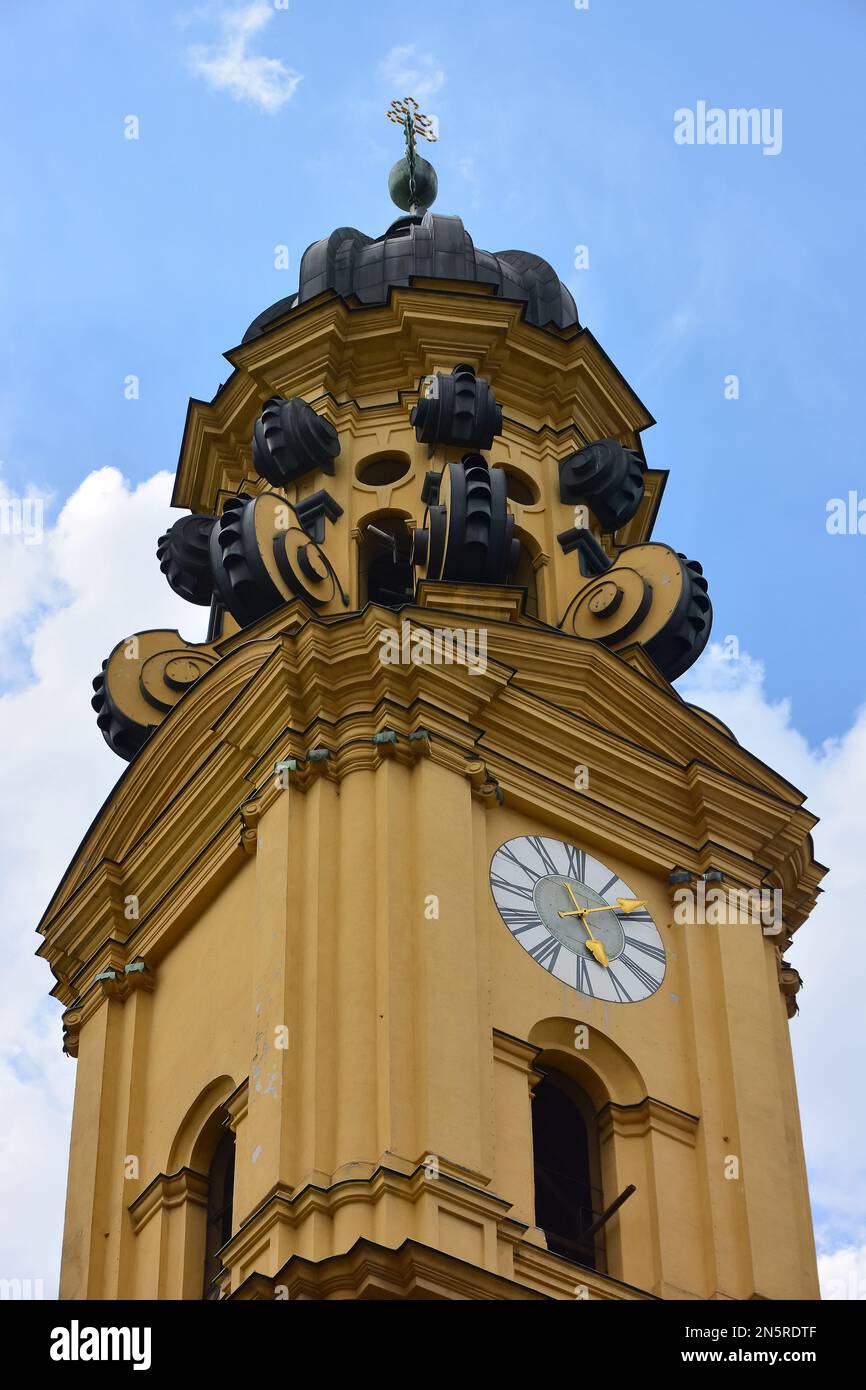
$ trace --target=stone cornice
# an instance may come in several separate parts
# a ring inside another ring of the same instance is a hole
[[[248,1110],[249,1096],[249,1078],[245,1078],[225,1101],[223,1107],[229,1114],[228,1127],[236,1133],[238,1127],[246,1116]]]
[[[542,1049],[497,1029],[493,1029],[493,1049],[495,1058],[523,1074],[528,1075],[533,1072],[536,1059]]]
[[[618,1301],[659,1301],[654,1294],[586,1267],[566,1260],[528,1241],[521,1241],[514,1250],[514,1271],[537,1289],[556,1299],[565,1300],[578,1298],[578,1288],[585,1289],[589,1300]]]
[[[693,1148],[696,1144],[699,1118],[650,1096],[646,1096],[641,1102],[633,1105],[624,1105],[609,1101],[598,1114],[599,1133],[603,1140],[610,1133],[628,1137],[642,1137],[651,1131],[657,1132]]]
[[[158,1174],[130,1205],[128,1209],[136,1235],[161,1209],[176,1207],[186,1202],[206,1207],[208,1198],[208,1177],[188,1168],[183,1168],[173,1175]]]
[[[575,1265],[514,1236],[514,1280],[409,1239],[393,1250],[362,1238],[348,1251],[315,1262],[293,1255],[272,1278],[256,1273],[249,1275],[231,1297],[237,1301],[287,1299],[322,1300],[332,1298],[375,1296],[393,1299],[443,1298],[492,1301],[576,1300],[580,1294],[592,1301],[657,1301],[655,1295],[583,1266]]]
[[[285,1226],[295,1232],[315,1214],[332,1222],[342,1206],[360,1203],[375,1205],[389,1196],[398,1196],[415,1204],[434,1194],[439,1209],[474,1221],[495,1221],[497,1239],[511,1246],[515,1272],[525,1275],[525,1282],[515,1283],[510,1297],[548,1297],[562,1299],[577,1298],[577,1286],[585,1286],[590,1298],[646,1298],[652,1295],[555,1255],[531,1238],[534,1233],[508,1215],[509,1204],[485,1189],[487,1180],[440,1159],[436,1177],[426,1176],[423,1165],[408,1171],[404,1162],[395,1157],[395,1166],[353,1165],[354,1172],[328,1184],[306,1183],[293,1194],[273,1191],[245,1221],[219,1254],[227,1266],[243,1269],[254,1265],[260,1252],[272,1247],[276,1227]],[[291,1271],[308,1263],[295,1255],[273,1279],[252,1273],[233,1296],[238,1298],[273,1297],[276,1286],[288,1287],[290,1297],[303,1296],[293,1293]],[[480,1297],[470,1290],[492,1280],[507,1286],[501,1275],[458,1261],[471,1275],[463,1297]],[[324,1276],[332,1260],[344,1260],[348,1256],[335,1256],[310,1266],[318,1278]],[[497,1033],[497,1042],[507,1049],[520,1041]],[[386,1266],[400,1252],[381,1250]],[[454,1260],[453,1256],[437,1255],[437,1259]]]
[[[272,1191],[257,1208],[244,1218],[240,1227],[222,1249],[221,1256],[226,1264],[245,1266],[267,1242],[276,1227],[283,1226],[295,1230],[315,1214],[332,1220],[342,1207],[361,1203],[375,1206],[389,1195],[396,1195],[414,1205],[423,1200],[434,1186],[439,1200],[447,1200],[448,1209],[471,1216],[483,1216],[499,1222],[507,1218],[510,1203],[485,1189],[486,1177],[479,1184],[478,1177],[443,1157],[437,1159],[437,1176],[428,1178],[423,1161],[406,1172],[406,1165],[398,1158],[394,1164],[353,1164],[354,1172],[329,1182],[307,1181],[291,1194],[281,1190]]]
[[[231,1297],[236,1301],[285,1299],[318,1300],[377,1297],[392,1300],[428,1300],[544,1301],[551,1296],[412,1240],[407,1240],[395,1250],[361,1238],[348,1252],[315,1262],[295,1255],[271,1278],[257,1274],[250,1275]]]

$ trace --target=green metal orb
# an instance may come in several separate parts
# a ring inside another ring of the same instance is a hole
[[[438,180],[435,168],[427,161],[416,154],[415,165],[415,205],[425,210],[432,205],[438,195]],[[388,182],[390,197],[397,206],[408,213],[414,204],[410,195],[408,161],[404,155],[391,169]]]

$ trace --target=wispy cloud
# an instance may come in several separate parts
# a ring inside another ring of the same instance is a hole
[[[392,86],[396,97],[412,96],[421,103],[440,91],[445,81],[445,74],[432,54],[420,51],[415,43],[393,47],[379,65],[379,76]]]
[[[188,50],[188,58],[192,71],[202,76],[214,90],[225,91],[235,100],[249,102],[270,114],[277,112],[291,100],[303,76],[287,67],[282,59],[268,57],[250,51],[256,36],[273,18],[275,10],[268,0],[253,0],[250,4],[224,12],[220,20],[221,33],[219,41],[211,45],[192,45]]]

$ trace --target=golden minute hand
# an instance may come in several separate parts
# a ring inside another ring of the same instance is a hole
[[[565,881],[564,885],[574,905],[575,911],[564,912],[560,911],[559,916],[562,918],[574,916],[578,916],[583,917],[586,913],[587,909],[579,906],[569,883]]]
[[[560,918],[575,916],[579,917],[587,933],[588,941],[584,944],[599,964],[606,968],[609,964],[609,959],[603,942],[593,936],[591,929],[585,918],[590,909],[580,908],[569,883],[565,882],[565,886],[574,905],[576,910],[572,912],[559,912]]]

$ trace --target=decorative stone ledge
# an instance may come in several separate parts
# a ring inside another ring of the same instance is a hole
[[[256,853],[258,846],[258,825],[262,815],[263,809],[261,802],[252,800],[242,807],[240,812],[242,825],[240,844],[246,853],[252,855]]]
[[[206,1207],[208,1198],[208,1180],[206,1176],[188,1168],[183,1168],[173,1175],[158,1174],[128,1207],[135,1234],[139,1233],[148,1222],[163,1209],[177,1208],[187,1202]]]
[[[487,809],[502,805],[505,801],[505,797],[498,780],[492,776],[483,761],[476,759],[472,759],[466,762],[464,772],[470,783],[473,797],[480,802]]]
[[[509,586],[475,585],[444,581],[425,580],[419,583],[414,602],[415,607],[458,616],[464,615],[499,623],[516,623],[521,617],[525,601],[524,590]]]
[[[699,1118],[647,1095],[641,1102],[633,1105],[623,1105],[610,1101],[599,1111],[598,1120],[600,1137],[603,1141],[612,1134],[627,1137],[642,1137],[651,1131],[655,1131],[694,1148],[696,1144]]]
[[[155,987],[156,975],[141,959],[134,959],[126,964],[112,963],[96,973],[91,984],[80,998],[63,1013],[62,1017],[64,1053],[77,1058],[81,1028],[99,1009],[108,1000],[124,1003],[136,991],[152,992]],[[123,948],[113,942],[113,956],[123,955]]]
[[[299,1256],[292,1256],[272,1279],[254,1273],[230,1296],[237,1301],[258,1300],[294,1301],[363,1300],[426,1301],[452,1300],[469,1301],[547,1301],[549,1296],[412,1240],[406,1240],[398,1249],[391,1249],[362,1238],[348,1252],[315,1262]]]

